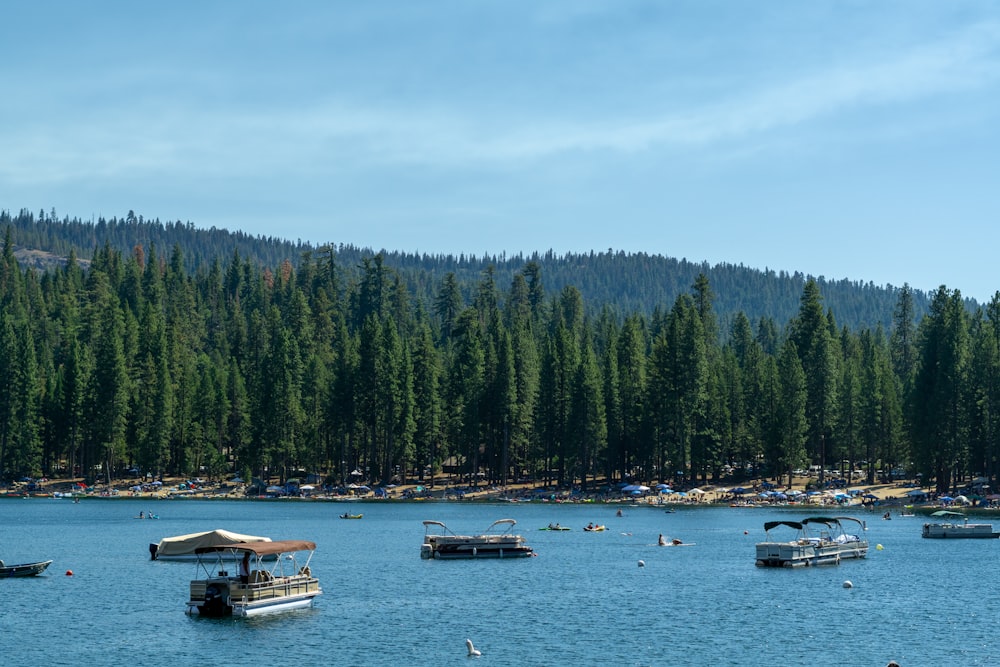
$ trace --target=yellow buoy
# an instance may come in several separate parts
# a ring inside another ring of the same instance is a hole
[[[877,544],[876,546],[876,550],[881,551],[883,550],[883,545],[881,544]]]

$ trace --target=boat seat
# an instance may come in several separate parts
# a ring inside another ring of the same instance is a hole
[[[273,578],[269,571],[263,570],[254,570],[251,574],[249,580],[249,584],[265,583],[270,582]]]

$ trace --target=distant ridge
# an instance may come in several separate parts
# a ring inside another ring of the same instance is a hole
[[[531,262],[538,264],[547,296],[554,299],[566,286],[577,287],[592,314],[606,307],[621,317],[633,312],[648,314],[669,309],[679,294],[689,292],[698,274],[705,273],[715,295],[715,307],[724,331],[733,315],[741,311],[755,322],[763,317],[773,319],[780,327],[797,314],[804,283],[811,277],[817,281],[827,309],[831,310],[838,325],[853,329],[882,327],[888,332],[901,286],[884,285],[845,279],[833,280],[801,273],[749,268],[741,264],[696,262],[654,254],[608,250],[599,252],[558,254],[552,250],[512,255],[448,255],[362,248],[348,244],[313,244],[214,228],[203,229],[188,223],[144,219],[130,211],[125,217],[85,221],[40,211],[37,215],[23,209],[15,215],[0,210],[0,228],[11,228],[19,263],[45,271],[61,265],[73,250],[83,265],[104,244],[124,253],[131,253],[136,246],[155,246],[160,257],[168,257],[176,246],[181,250],[186,267],[193,272],[216,263],[227,265],[237,252],[241,260],[272,268],[287,261],[296,267],[304,255],[333,249],[336,263],[348,281],[354,278],[363,259],[382,254],[384,266],[395,269],[415,297],[431,304],[445,274],[455,273],[467,304],[488,267],[493,266],[493,280],[502,292],[507,290],[514,275]],[[926,311],[930,295],[913,289],[913,305],[918,318]]]

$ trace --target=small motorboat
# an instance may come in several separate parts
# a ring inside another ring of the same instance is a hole
[[[0,559],[0,578],[28,577],[38,575],[45,571],[48,566],[52,563],[53,560],[31,563],[12,565],[7,565]]]
[[[339,515],[339,518],[344,519],[362,519],[364,514],[352,514],[346,513]]]

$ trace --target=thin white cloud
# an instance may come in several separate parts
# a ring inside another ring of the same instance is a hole
[[[580,122],[572,117],[573,99],[560,111],[481,109],[475,106],[371,107],[337,101],[319,101],[292,108],[239,111],[183,107],[132,116],[136,111],[126,105],[55,128],[40,124],[0,130],[7,159],[0,166],[0,179],[10,184],[56,183],[68,180],[125,177],[134,172],[163,173],[184,170],[195,176],[305,169],[328,171],[335,168],[407,164],[447,167],[471,164],[495,168],[574,153],[600,151],[623,153],[696,145],[726,146],[757,141],[765,134],[846,112],[894,104],[904,104],[963,91],[975,91],[995,85],[1000,75],[1000,23],[985,23],[909,51],[869,56],[858,54],[841,64],[760,90],[742,93],[696,109],[670,109],[655,117]]]

